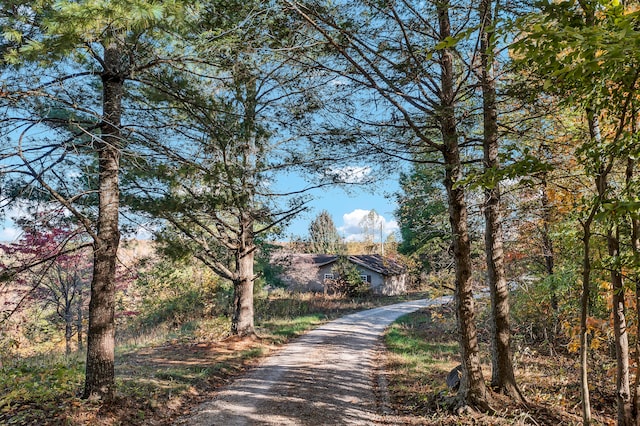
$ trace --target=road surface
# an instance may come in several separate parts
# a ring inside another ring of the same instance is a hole
[[[376,391],[375,356],[380,347],[380,338],[386,327],[399,317],[428,305],[444,303],[448,298],[433,300],[417,300],[363,311],[340,318],[313,330],[289,344],[276,354],[267,358],[256,368],[230,385],[221,389],[215,399],[199,406],[191,416],[180,419],[178,425],[200,426],[209,425],[224,426],[257,425],[367,425],[391,424],[382,412],[384,395]]]

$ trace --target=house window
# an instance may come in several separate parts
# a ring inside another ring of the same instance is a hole
[[[371,283],[371,275],[361,274],[363,275],[360,275],[363,282]]]
[[[324,279],[326,280],[330,280],[334,279],[334,274],[332,273],[325,273],[324,275]]]

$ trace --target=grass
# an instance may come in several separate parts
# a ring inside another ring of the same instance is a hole
[[[429,407],[436,398],[441,399],[450,395],[444,379],[450,370],[459,364],[458,346],[454,334],[455,330],[447,328],[447,324],[433,317],[426,311],[420,311],[400,317],[387,331],[385,335],[385,343],[388,349],[387,366],[392,372],[392,379],[389,384],[391,393],[400,411],[406,414],[417,414]]]
[[[517,380],[529,406],[525,407],[515,406],[504,396],[493,394],[493,407],[497,412],[494,416],[477,413],[459,415],[451,413],[456,404],[456,392],[447,388],[446,375],[460,363],[455,330],[455,316],[451,306],[440,306],[427,308],[402,317],[387,330],[385,341],[388,351],[385,358],[385,366],[388,372],[388,385],[393,408],[404,416],[407,424],[434,425],[505,425],[522,424],[545,425],[581,425],[577,363],[573,355],[566,353],[557,353],[550,355],[540,347],[531,346],[514,352]],[[604,384],[592,396],[592,407],[594,407],[595,425],[615,425],[615,397],[613,386],[606,386],[607,381],[594,367],[590,382]],[[480,354],[483,361],[483,374],[486,380],[490,379],[489,343],[483,339],[480,343]]]
[[[61,400],[73,401],[84,380],[84,363],[75,357],[66,358],[62,356],[47,357],[38,356],[27,359],[15,359],[0,370],[0,424],[32,424],[43,423],[51,418],[50,414],[59,411],[58,407]]]
[[[308,330],[326,322],[327,316],[323,314],[311,314],[292,318],[274,319],[262,322],[258,329],[258,333],[263,336],[273,336],[272,339],[277,342],[279,341],[278,336],[283,338],[283,342],[287,340],[301,335]]]
[[[83,354],[67,358],[63,355],[26,357],[5,363],[0,372],[0,424],[33,425],[61,424],[66,425],[119,425],[170,424],[196,404],[212,397],[216,389],[254,365],[261,358],[270,354],[280,345],[327,321],[358,310],[425,296],[421,294],[398,297],[367,297],[347,299],[317,295],[279,292],[256,298],[256,328],[260,339],[240,341],[226,338],[231,322],[227,317],[209,317],[197,312],[186,318],[181,310],[182,320],[177,323],[165,309],[160,316],[169,320],[151,327],[146,316],[144,323],[133,323],[127,328],[119,328],[116,351],[116,402],[107,406],[80,399],[84,377]]]

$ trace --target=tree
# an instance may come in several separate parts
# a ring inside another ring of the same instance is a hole
[[[446,270],[452,262],[448,254],[451,240],[447,216],[446,194],[442,185],[441,169],[425,164],[413,163],[409,173],[400,175],[400,192],[395,195],[398,205],[395,215],[398,219],[402,239],[399,250],[402,254],[415,257],[420,260],[426,272]]]
[[[340,76],[345,91],[350,90],[353,97],[362,100],[362,104],[346,110],[359,136],[337,132],[333,134],[342,144],[360,138],[369,152],[386,155],[390,158],[408,160],[415,154],[439,153],[438,163],[444,167],[443,185],[446,191],[456,276],[456,308],[463,372],[462,381],[458,395],[460,405],[488,409],[490,396],[481,372],[471,277],[471,250],[467,220],[468,216],[463,179],[462,147],[470,145],[472,139],[464,137],[465,122],[459,108],[470,98],[471,89],[464,83],[469,69],[465,64],[462,47],[469,32],[467,25],[470,9],[457,8],[453,23],[451,18],[454,5],[449,1],[383,4],[372,2],[311,4],[288,1],[288,5],[301,17],[335,55],[327,65],[315,63],[322,70]]]
[[[628,167],[628,158],[635,157],[635,145],[629,137],[637,119],[632,106],[638,101],[638,55],[628,51],[629,43],[637,38],[636,31],[628,32],[635,24],[635,18],[628,7],[636,7],[615,2],[607,3],[582,1],[577,4],[568,2],[542,4],[542,13],[536,17],[530,16],[523,31],[531,43],[529,47],[520,44],[518,51],[525,61],[536,61],[544,89],[561,97],[568,105],[580,107],[584,114],[589,136],[576,153],[585,171],[593,180],[595,193],[583,206],[583,286],[581,324],[581,366],[583,401],[583,421],[588,424],[591,420],[587,379],[587,317],[591,280],[591,239],[595,236],[592,227],[598,225],[603,227],[609,258],[606,262],[610,277],[613,305],[612,310],[616,352],[616,389],[619,424],[633,424],[639,407],[633,407],[629,381],[629,356],[624,277],[622,272],[623,262],[621,239],[625,234],[633,234],[633,230],[623,228],[629,224],[619,219],[629,214],[635,214],[635,200],[625,199],[624,184],[613,184],[617,167]]]
[[[380,254],[383,254],[383,241],[382,237],[383,229],[383,221],[379,214],[373,209],[372,209],[362,218],[359,224],[361,228],[367,253],[372,254],[376,252],[376,245],[375,241],[378,234],[380,235]]]
[[[371,291],[370,283],[364,281],[360,272],[354,264],[348,260],[348,256],[340,255],[332,271],[336,276],[334,280],[335,284],[334,291],[345,294],[348,296],[352,297],[361,295]]]
[[[173,49],[169,48],[158,56],[157,52],[168,46],[165,28],[170,27],[173,35],[177,35],[183,21],[186,4],[137,1],[116,1],[108,2],[89,0],[80,2],[40,2],[13,9],[25,16],[37,16],[37,32],[30,40],[5,52],[5,59],[24,70],[8,79],[15,89],[11,91],[22,103],[13,103],[10,112],[16,122],[23,122],[14,155],[20,160],[7,171],[27,177],[25,185],[37,188],[39,195],[60,203],[81,223],[93,242],[93,268],[89,314],[86,374],[84,397],[110,400],[114,394],[115,285],[116,259],[120,236],[119,220],[120,206],[119,174],[123,152],[130,147],[132,127],[124,132],[122,119],[127,116],[126,102],[143,82],[145,72],[171,62]],[[44,126],[52,143],[43,142],[39,132]],[[14,38],[22,38],[21,27],[17,24],[12,33]],[[60,165],[67,166],[67,171],[60,173]],[[131,87],[125,88],[125,82],[135,82]],[[24,83],[19,79],[29,76]]]
[[[72,343],[72,338],[77,335],[78,351],[82,350],[84,345],[83,332],[83,321],[87,307],[85,305],[86,295],[91,279],[91,266],[88,261],[86,251],[69,254],[61,255],[56,258],[42,282],[42,296],[44,300],[54,306],[57,317],[63,322],[65,330],[65,351],[67,355],[71,353]]]
[[[503,239],[501,224],[501,199],[500,182],[496,181],[485,187],[484,213],[485,217],[485,251],[487,266],[487,272],[491,297],[493,334],[492,335],[492,387],[503,391],[519,402],[525,401],[516,383],[510,347],[509,291],[505,273]],[[482,0],[479,5],[480,27],[480,69],[478,73],[482,91],[483,119],[483,162],[485,173],[498,172],[500,168],[499,153],[499,137],[496,80],[494,72],[495,40],[494,36],[495,26],[493,11],[493,2],[489,0]]]
[[[275,173],[288,169],[292,161],[288,139],[275,141],[274,134],[289,134],[293,128],[287,124],[306,111],[309,93],[301,89],[303,72],[292,66],[293,60],[283,46],[288,40],[276,10],[256,8],[253,3],[237,2],[232,6],[238,27],[228,29],[224,40],[209,40],[206,36],[193,45],[201,60],[197,72],[182,69],[157,79],[151,96],[164,102],[163,115],[175,131],[153,158],[149,158],[142,174],[131,178],[133,190],[130,201],[137,209],[160,219],[165,226],[158,237],[169,249],[180,255],[193,255],[217,274],[233,283],[234,293],[231,334],[241,338],[255,336],[253,305],[254,284],[257,278],[254,268],[256,255],[264,238],[305,208],[306,198],[303,191],[276,194],[269,186]],[[227,22],[225,11],[214,11],[202,25],[214,32],[216,22]]]
[[[311,244],[311,252],[315,253],[332,254],[338,254],[341,249],[341,239],[331,216],[326,210],[323,210],[311,223],[309,227],[309,233]]]
[[[83,240],[81,232],[64,224],[54,224],[60,211],[39,214],[35,221],[21,220],[23,233],[19,240],[10,244],[0,244],[0,249],[10,262],[2,264],[3,269],[14,271],[10,280],[3,285],[11,284],[16,287],[13,292],[21,295],[12,305],[4,306],[8,309],[0,319],[1,323],[13,315],[27,308],[33,308],[37,305],[44,309],[53,307],[54,312],[52,322],[57,324],[60,320],[64,327],[65,345],[67,356],[71,351],[72,338],[76,334],[78,338],[78,350],[82,349],[83,344],[82,323],[86,309],[85,302],[85,295],[89,286],[91,265],[87,262],[89,245]]]

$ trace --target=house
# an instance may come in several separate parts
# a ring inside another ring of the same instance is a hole
[[[272,262],[281,268],[280,280],[290,289],[300,291],[326,292],[328,283],[338,278],[334,269],[339,259],[338,255],[278,253],[272,258]],[[369,283],[374,293],[386,295],[394,295],[406,292],[407,275],[406,268],[395,260],[378,255],[349,255],[346,259],[357,268],[363,280]]]

